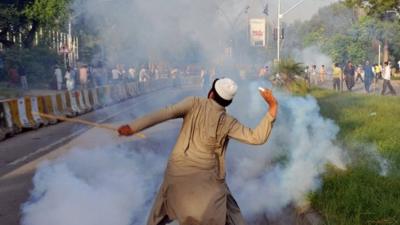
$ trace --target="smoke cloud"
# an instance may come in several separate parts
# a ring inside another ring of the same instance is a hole
[[[96,134],[97,130],[92,130],[72,143],[72,151],[59,159],[40,166],[33,180],[34,186],[30,201],[22,206],[23,225],[48,225],[52,224],[65,225],[109,225],[140,225],[144,224],[162,179],[162,174],[168,158],[169,151],[173,146],[177,134],[165,135],[152,131],[151,144],[126,140],[121,144],[121,139],[114,137],[107,139],[105,135]],[[319,108],[315,99],[311,97],[295,97],[276,91],[280,104],[279,115],[269,141],[266,145],[255,147],[232,142],[228,148],[228,176],[227,181],[243,212],[249,219],[260,213],[274,214],[290,204],[301,204],[309,192],[318,189],[321,182],[320,178],[327,164],[331,164],[340,169],[345,169],[344,152],[333,143],[339,128],[330,120],[324,119],[319,113]],[[229,111],[247,125],[255,126],[267,110],[267,106],[256,91],[259,84],[254,82],[244,86]],[[84,145],[100,135],[102,142],[86,146]],[[179,131],[179,125],[171,129],[168,122],[168,133]],[[244,104],[248,110],[242,111]]]
[[[75,0],[73,6],[75,24],[85,24],[100,35],[99,43],[103,55],[111,65],[117,63],[135,64],[139,62],[163,60],[171,61],[173,63],[213,63],[225,61],[225,48],[233,45],[242,51],[243,46],[249,46],[247,28],[248,19],[254,17],[263,18],[267,16],[262,12],[267,4],[269,15],[267,19],[270,25],[276,23],[276,16],[277,4],[272,1],[245,1],[235,0],[231,1],[219,0],[188,1],[180,0],[163,1],[159,0],[145,1],[131,0]],[[285,17],[284,22],[289,23],[299,19],[304,20],[308,19],[317,12],[319,8],[330,4],[338,0],[307,0]],[[289,8],[299,1],[290,0],[282,2],[282,11]],[[245,52],[239,52],[241,58]]]
[[[274,126],[272,135],[268,143],[264,146],[258,147],[257,151],[236,142],[229,151],[230,178],[231,188],[237,195],[237,199],[243,210],[249,217],[266,212],[271,215],[275,214],[291,203],[302,205],[309,192],[317,190],[321,182],[320,178],[325,171],[326,164],[330,164],[340,169],[346,169],[346,155],[344,151],[333,143],[339,130],[338,126],[331,120],[323,118],[319,112],[319,107],[314,97],[296,97],[276,91],[280,106],[278,119]],[[253,124],[255,120],[250,118],[261,118],[266,107],[265,103],[253,92],[259,84],[251,83],[243,95],[251,95],[246,107],[253,116],[239,115],[240,119],[246,118],[253,121],[245,121]],[[239,102],[237,106],[245,104],[244,102]]]
[[[33,180],[35,187],[31,195],[31,201],[23,206],[24,217],[21,224],[28,225],[51,225],[55,224],[62,225],[107,225],[112,224],[116,225],[145,224],[151,201],[159,184],[166,160],[151,152],[144,154],[139,152],[122,150],[114,147],[105,147],[87,151],[76,149],[61,159],[41,165]]]
[[[223,1],[212,0],[196,1],[174,0],[169,1],[155,0],[150,1],[116,0],[112,1],[102,0],[92,0],[84,1],[76,0],[73,7],[76,17],[86,21],[88,25],[99,33],[103,49],[110,63],[124,62],[129,63],[135,63],[148,60],[169,60],[174,62],[192,63],[202,61],[217,61],[229,43],[232,35],[247,25],[247,18],[244,13],[247,3],[238,0],[232,1],[228,4]]]
[[[157,132],[153,132],[155,144],[130,141],[120,144],[118,139],[101,135],[102,143],[92,143],[96,146],[84,147],[80,142],[93,142],[97,130],[92,130],[72,143],[73,147],[70,153],[52,162],[47,162],[39,167],[33,180],[34,188],[31,193],[31,199],[22,206],[22,225],[144,225],[162,178],[169,152],[177,135],[161,135]],[[319,106],[313,97],[296,97],[277,91],[276,94],[280,103],[279,115],[269,141],[266,145],[255,147],[232,142],[228,148],[228,176],[227,181],[242,210],[248,218],[261,213],[273,214],[290,204],[303,204],[308,193],[318,189],[321,183],[321,176],[325,171],[326,165],[330,164],[340,169],[346,169],[346,152],[334,144],[339,128],[333,121],[322,117],[319,112]],[[112,1],[88,0],[75,2],[74,9],[77,15],[86,19],[100,34],[109,63],[136,63],[151,58],[189,63],[196,61],[218,61],[232,34],[245,27],[243,10],[248,3],[236,0],[231,4],[215,0],[193,1],[176,0],[166,1],[157,0],[147,1],[118,0]],[[254,127],[268,109],[256,92],[259,82],[243,85],[229,111],[245,124]],[[315,57],[315,50],[311,48],[298,53],[299,58],[315,58],[316,62],[303,61],[306,63],[331,65],[327,58]],[[175,126],[174,131],[179,132],[179,127]],[[240,27],[234,30],[232,24]],[[176,60],[177,55],[185,56]],[[255,15],[261,12],[249,12]]]
[[[322,66],[320,65],[325,65],[325,67],[330,67],[334,64],[333,63],[330,57],[325,54],[323,54],[319,48],[319,47],[315,46],[311,46],[301,50],[297,49],[293,50],[292,55],[295,60],[303,63],[310,66],[313,65],[317,65],[317,67]]]

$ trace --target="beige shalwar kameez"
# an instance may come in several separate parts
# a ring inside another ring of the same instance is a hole
[[[225,108],[221,106],[212,99],[189,97],[180,102],[131,122],[130,127],[137,132],[167,120],[177,118],[183,118],[183,124],[175,146],[170,156],[162,185],[156,199],[146,225],[156,225],[165,224],[165,221],[176,220],[182,225],[246,225],[238,206],[231,194],[225,181],[225,156],[228,140],[232,138],[245,143],[257,145],[265,143],[270,135],[274,119],[267,113],[255,129],[251,129],[244,126],[234,118],[226,113]]]

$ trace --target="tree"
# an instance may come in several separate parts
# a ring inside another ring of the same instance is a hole
[[[273,70],[273,74],[279,73],[279,78],[276,78],[271,82],[275,85],[279,86],[288,91],[296,93],[306,93],[308,90],[306,83],[304,79],[298,79],[304,75],[304,64],[297,62],[291,58],[286,59],[282,59],[278,64],[274,65]]]
[[[64,26],[68,16],[70,0],[20,0],[18,1],[3,1],[0,5],[0,41],[4,46],[9,47],[15,45],[14,41],[7,37],[7,33],[13,36],[21,35],[22,41],[24,47],[32,47],[34,39],[34,36],[39,27],[50,27],[53,29],[57,29]]]
[[[398,16],[399,16],[400,10],[400,4],[398,0],[347,0],[345,2],[347,6],[352,7],[359,7],[365,9],[368,14],[378,18],[383,18],[389,16],[394,13]]]
[[[3,3],[4,4],[0,4],[0,43],[1,43],[6,47],[10,47],[14,44],[12,40],[8,40],[7,34],[13,34],[15,31],[14,27],[17,27],[14,25],[18,24],[19,13],[13,5],[7,5]]]
[[[337,3],[321,9],[312,19],[301,24],[295,24],[293,28],[289,27],[289,33],[296,33],[297,44],[302,41],[303,45],[296,44],[297,46],[304,47],[316,46],[320,48],[322,52],[330,56],[333,62],[343,63],[348,60],[352,60],[355,64],[362,64],[368,59],[375,62],[378,62],[378,44],[387,43],[388,41],[392,59],[400,58],[400,23],[389,20],[383,20],[379,18],[367,15],[365,16],[356,17],[352,10],[347,7],[347,4]]]

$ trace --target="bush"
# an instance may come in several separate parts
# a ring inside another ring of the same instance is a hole
[[[46,87],[47,89],[49,83],[53,78],[53,66],[56,64],[62,65],[62,58],[53,50],[49,49],[46,47],[35,47],[30,49],[22,48],[16,48],[6,49],[3,56],[5,64],[2,72],[3,76],[7,82],[8,78],[7,71],[10,66],[14,66],[19,67],[23,66],[30,86],[42,88]]]
[[[291,92],[303,94],[303,93],[308,92],[308,89],[306,84],[303,78],[302,78],[304,74],[304,65],[301,63],[299,63],[294,60],[290,58],[289,59],[285,59],[281,60],[279,64],[273,66],[273,74],[278,74],[279,71],[279,78],[275,79],[279,81],[272,82]]]

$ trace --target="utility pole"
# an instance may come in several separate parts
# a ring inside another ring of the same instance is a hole
[[[279,0],[278,3],[278,10],[277,27],[277,62],[279,65],[280,61],[280,29],[281,29],[280,25],[280,21],[283,15],[281,15],[281,0]],[[279,70],[278,73],[279,75]]]
[[[305,1],[306,0],[302,0],[297,3],[281,14],[281,0],[278,0],[278,10],[277,27],[277,62],[279,65],[280,59],[280,52],[281,34],[281,20],[283,17],[285,15],[297,7]],[[279,75],[279,72],[278,73]]]

